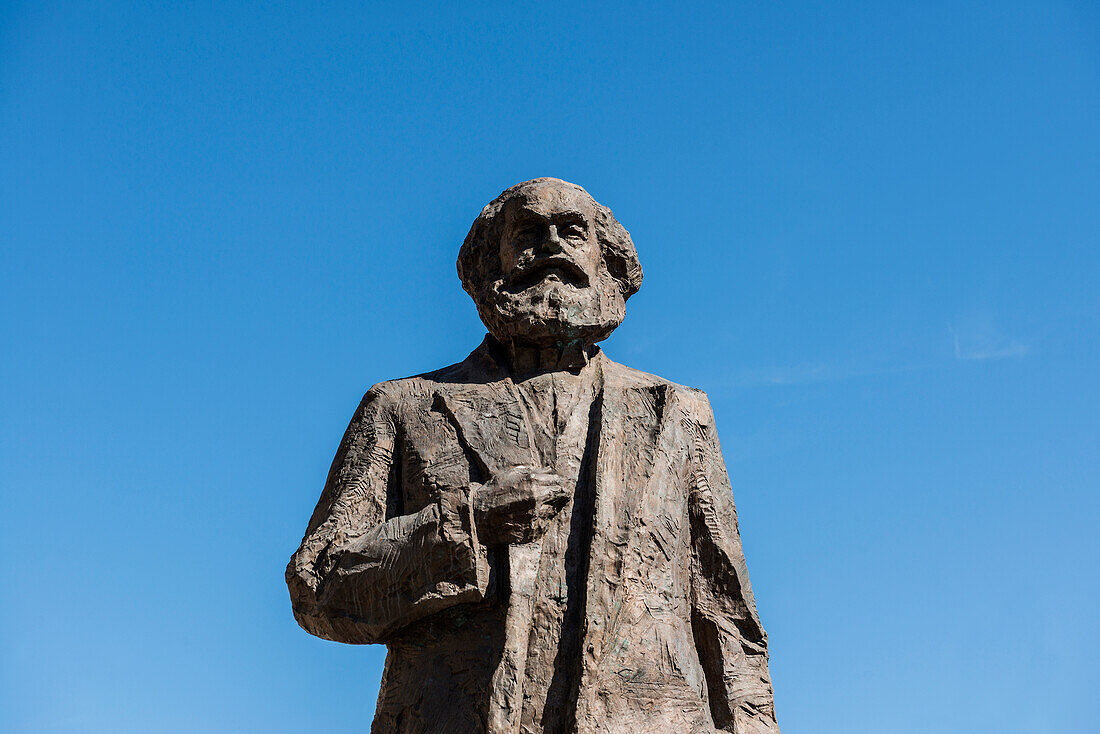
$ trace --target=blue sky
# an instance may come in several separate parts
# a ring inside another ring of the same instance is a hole
[[[368,385],[459,361],[484,333],[454,271],[456,250],[480,207],[513,182],[549,174],[583,184],[632,231],[646,279],[605,350],[616,360],[708,391],[715,408],[761,614],[770,635],[777,707],[785,734],[1061,734],[1099,730],[1100,520],[1100,8],[1094,2],[1003,2],[626,4],[205,4],[0,4],[0,571],[0,730],[7,732],[234,732],[365,731],[372,714],[385,650],[324,643],[295,626],[282,577],[349,416]]]

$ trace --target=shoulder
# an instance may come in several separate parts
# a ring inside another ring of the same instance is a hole
[[[604,384],[625,389],[640,389],[661,390],[669,397],[674,397],[681,409],[700,422],[712,424],[713,418],[709,400],[705,392],[696,388],[675,383],[662,377],[625,366],[612,360],[604,355]]]
[[[479,350],[460,362],[435,370],[411,376],[379,382],[371,387],[363,397],[361,408],[381,409],[401,413],[409,411],[426,411],[431,409],[437,391],[441,388],[451,390],[458,386],[478,385],[486,382],[491,372]]]
[[[410,409],[415,410],[430,410],[432,400],[434,383],[422,376],[414,376],[379,382],[369,388],[361,401],[360,411],[382,413],[390,415],[396,415]]]

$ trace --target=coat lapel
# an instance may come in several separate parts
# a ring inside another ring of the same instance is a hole
[[[597,557],[595,544],[605,542],[620,544],[629,541],[628,535],[632,525],[631,519],[639,512],[653,474],[655,462],[659,460],[672,412],[668,403],[675,398],[668,386],[662,384],[633,386],[606,384],[600,416],[599,438],[595,482],[595,513],[593,529],[593,557]]]
[[[609,642],[615,640],[620,617],[626,612],[623,579],[637,570],[624,568],[629,556],[626,552],[637,539],[632,537],[636,519],[643,513],[642,504],[652,491],[651,482],[659,480],[663,473],[654,471],[655,463],[668,460],[664,448],[675,415],[673,390],[665,384],[626,384],[619,365],[608,362],[605,366],[605,379],[594,480],[594,512],[590,551],[590,565],[586,584],[584,657],[577,706],[577,722],[583,721],[593,709],[597,689],[595,677]]]
[[[471,468],[482,474],[482,483],[502,468],[536,463],[529,431],[511,381],[506,378],[496,383],[448,386],[437,389],[435,399],[436,405],[441,406],[458,433],[459,440],[468,451],[475,466]]]
[[[462,364],[453,381],[437,383],[433,407],[443,412],[456,431],[459,441],[470,456],[472,475],[482,483],[500,469],[518,465],[532,465],[536,460],[529,427],[523,414],[516,386],[494,357],[487,338]]]
[[[459,441],[469,456],[472,478],[483,483],[500,470],[520,465],[537,465],[536,453],[517,390],[511,379],[505,376],[495,382],[481,383],[452,383],[436,390],[435,406],[443,411],[454,426]],[[503,548],[496,565],[507,574],[508,600],[505,621],[505,637],[497,666],[490,685],[492,691],[486,730],[492,734],[513,734],[517,732],[522,708],[527,653],[541,544],[536,542]]]

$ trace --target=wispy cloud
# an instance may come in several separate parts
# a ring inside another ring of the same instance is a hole
[[[1014,341],[997,346],[986,346],[976,348],[972,346],[963,347],[957,334],[954,338],[955,357],[959,360],[983,360],[1025,357],[1030,351],[1030,345]]]
[[[962,361],[975,361],[1020,358],[1030,354],[1031,345],[1010,337],[999,327],[991,313],[985,312],[968,314],[960,319],[954,324],[949,324],[948,329],[952,336],[955,359]]]
[[[926,365],[882,365],[847,363],[849,364],[820,362],[791,366],[782,366],[766,367],[745,371],[733,378],[726,381],[728,386],[737,388],[772,386],[791,386],[816,383],[832,382],[879,375],[908,372],[924,369]]]
[[[857,348],[820,355],[810,360],[781,364],[736,365],[723,368],[717,373],[694,376],[695,382],[706,386],[709,391],[778,388],[832,383],[943,369],[960,362],[976,362],[1024,358],[1032,353],[1032,345],[1026,340],[1011,336],[989,309],[966,312],[946,326],[951,339],[950,348],[945,342],[941,329],[930,322],[926,331],[917,335],[897,333],[886,334]]]

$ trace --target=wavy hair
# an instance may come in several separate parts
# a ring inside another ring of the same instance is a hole
[[[573,189],[583,194],[591,204],[594,215],[594,225],[604,267],[618,285],[624,301],[640,289],[643,274],[636,250],[629,233],[615,218],[610,209],[600,204],[582,187],[559,179],[544,177],[519,183],[507,189],[486,206],[473,223],[459,251],[457,262],[457,270],[464,289],[477,303],[481,303],[488,287],[494,276],[500,273],[499,243],[503,232],[504,218],[500,216],[509,201],[538,186],[551,185]]]

